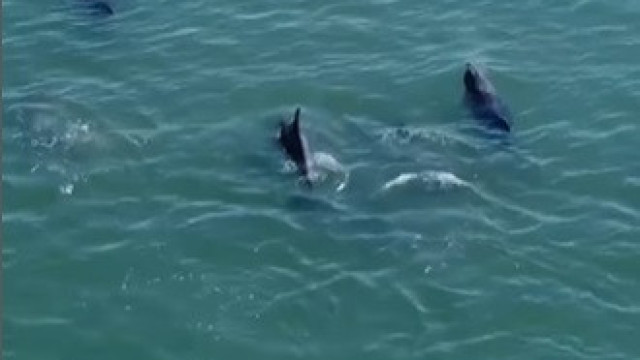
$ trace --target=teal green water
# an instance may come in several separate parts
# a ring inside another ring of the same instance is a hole
[[[116,16],[104,19],[87,16],[62,0],[24,1],[3,1],[3,184],[3,359],[640,359],[640,22],[640,2],[633,0],[407,1],[115,1]],[[516,117],[509,146],[480,134],[460,106],[463,64],[469,60],[481,63]],[[273,142],[278,121],[303,106],[303,126],[313,150],[333,156],[344,168],[342,172],[324,172],[312,192],[301,186]]]

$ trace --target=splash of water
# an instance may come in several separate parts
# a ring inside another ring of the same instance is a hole
[[[430,186],[435,186],[441,189],[449,189],[455,187],[467,187],[470,185],[464,180],[459,178],[454,174],[449,172],[435,171],[425,171],[417,173],[416,172],[408,173],[404,173],[390,180],[383,185],[382,190],[387,191],[397,187],[416,182],[426,184]]]
[[[314,183],[323,183],[331,180],[335,182],[336,188],[336,192],[342,192],[346,187],[349,180],[349,170],[331,154],[324,152],[314,152],[312,155],[308,178]],[[283,171],[287,173],[292,173],[297,171],[297,168],[294,162],[288,160],[284,162]]]

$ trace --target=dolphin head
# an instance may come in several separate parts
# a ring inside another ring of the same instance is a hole
[[[466,91],[473,94],[477,94],[481,93],[482,80],[481,76],[478,71],[473,64],[467,62],[464,77],[464,83]]]

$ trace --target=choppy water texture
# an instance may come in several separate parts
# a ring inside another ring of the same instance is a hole
[[[639,359],[640,325],[640,2],[633,0],[407,1],[167,1],[113,0],[113,16],[96,16],[65,0],[3,1],[3,359]],[[481,132],[461,108],[462,71],[467,60],[482,64],[516,118],[511,138],[501,140]],[[327,167],[309,192],[290,171],[274,141],[278,122],[302,105],[303,125],[312,149]]]

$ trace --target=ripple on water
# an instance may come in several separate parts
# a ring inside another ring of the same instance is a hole
[[[75,18],[29,2],[8,1],[5,39],[8,82],[4,83],[3,182],[7,199],[3,222],[8,347],[5,357],[64,356],[83,359],[97,353],[106,358],[136,357],[337,358],[509,358],[634,359],[637,352],[639,221],[637,133],[637,5],[634,1],[512,2],[447,0],[443,1],[290,2],[195,1],[135,4],[117,1],[117,15],[104,22]],[[460,69],[467,59],[485,63],[499,89],[516,111],[516,130],[507,145],[484,136],[460,110]],[[270,142],[278,120],[298,104],[309,109],[307,127],[314,150],[331,156],[319,156],[328,177],[310,192],[296,185],[295,174],[283,170],[283,156]]]

